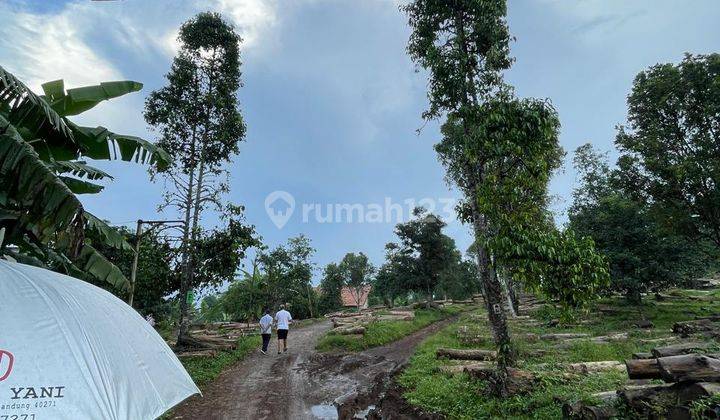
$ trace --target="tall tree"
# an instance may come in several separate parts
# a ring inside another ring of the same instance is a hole
[[[310,239],[303,235],[288,239],[287,244],[282,244],[271,250],[260,253],[258,259],[267,277],[269,298],[268,303],[275,308],[282,304],[287,304],[290,311],[298,318],[313,316],[316,312],[317,301],[311,283],[314,264],[311,259],[315,251],[311,244]]]
[[[407,50],[416,63],[429,71],[429,109],[423,114],[426,119],[448,116],[442,127],[442,139],[435,147],[441,161],[446,168],[448,180],[459,187],[465,198],[460,215],[462,219],[472,224],[476,241],[476,257],[492,332],[499,351],[498,370],[492,384],[501,395],[506,393],[507,365],[512,362],[513,355],[503,303],[503,288],[498,276],[496,263],[511,259],[510,249],[520,249],[516,241],[542,229],[536,222],[545,202],[548,181],[553,171],[560,163],[562,151],[558,143],[559,122],[555,110],[548,101],[514,98],[511,88],[503,82],[502,72],[510,68],[509,43],[511,38],[507,24],[505,0],[460,0],[451,2],[440,0],[415,0],[402,8],[408,15],[412,31]]]
[[[691,276],[701,274],[708,266],[707,253],[702,250],[708,245],[698,241],[689,241],[663,223],[664,207],[663,202],[652,202],[645,194],[635,192],[639,186],[625,179],[628,176],[634,176],[632,172],[626,172],[621,168],[611,170],[606,156],[595,151],[589,143],[576,149],[573,161],[582,183],[573,191],[573,203],[569,211],[570,226],[576,232],[593,238],[598,250],[608,258],[612,290],[623,293],[631,303],[640,303],[642,294],[649,291],[658,292],[668,287],[680,285]]]
[[[397,244],[391,244],[385,249],[395,249],[394,259],[399,261],[405,268],[407,273],[404,277],[406,280],[405,289],[426,297],[427,306],[433,305],[433,295],[440,281],[442,275],[459,256],[453,240],[442,233],[442,229],[447,225],[438,216],[428,213],[426,209],[420,207],[413,210],[414,219],[396,226],[395,233],[401,241]]]
[[[687,55],[678,65],[668,64],[658,64],[637,75],[628,99],[628,125],[620,128],[615,142],[625,156],[625,167],[636,174],[652,200],[664,203],[667,209],[672,211],[672,223],[679,229],[683,229],[690,235],[712,241],[716,247],[720,247],[720,54],[700,55]]]
[[[192,286],[195,273],[195,254],[192,244],[196,244],[202,235],[201,220],[202,213],[209,205],[222,209],[221,194],[228,191],[225,166],[239,150],[239,144],[245,137],[245,126],[238,106],[237,92],[241,85],[239,38],[230,23],[225,22],[218,13],[200,13],[182,25],[178,37],[180,49],[167,76],[168,85],[150,94],[146,102],[145,119],[153,127],[159,130],[160,138],[159,142],[173,157],[174,163],[165,175],[173,188],[166,196],[165,206],[174,206],[182,215],[185,225],[183,236],[181,266],[184,271],[180,287],[180,305],[178,345],[187,344],[188,320],[188,293]]]
[[[429,71],[429,109],[422,115],[427,119],[439,118],[447,112],[449,118],[444,129],[458,130],[456,135],[445,134],[436,148],[448,172],[448,178],[461,189],[466,199],[467,217],[472,223],[477,242],[476,255],[489,318],[496,345],[500,349],[499,366],[500,376],[507,377],[506,366],[510,358],[510,341],[505,314],[502,308],[501,286],[491,265],[490,255],[483,242],[490,232],[488,221],[479,208],[477,196],[484,180],[485,155],[469,154],[469,146],[481,139],[475,136],[475,117],[481,115],[476,111],[485,99],[505,89],[501,72],[511,66],[512,61],[509,55],[510,34],[505,18],[506,6],[504,1],[467,0],[452,2],[437,0],[416,0],[401,8],[407,13],[412,31],[407,49],[410,56],[417,64]]]
[[[367,298],[366,290],[371,284],[372,276],[375,271],[375,269],[365,254],[361,252],[357,254],[353,253],[347,253],[339,265],[343,278],[343,286],[349,288],[352,292],[355,303],[359,311],[364,303],[363,297]]]
[[[334,263],[330,263],[325,267],[323,277],[320,284],[320,293],[318,305],[321,313],[326,313],[336,311],[342,308],[342,302],[341,295],[343,284],[343,274],[338,264]]]

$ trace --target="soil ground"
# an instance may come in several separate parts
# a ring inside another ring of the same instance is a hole
[[[225,372],[204,391],[204,395],[192,397],[176,408],[173,413],[173,419],[329,419],[338,418],[333,404],[337,398],[352,401],[350,410],[366,408],[367,404],[373,404],[373,390],[377,391],[378,385],[388,381],[392,372],[407,361],[422,340],[451,322],[452,318],[431,325],[389,345],[351,354],[325,353],[316,352],[315,345],[318,339],[331,328],[331,323],[327,321],[290,331],[288,352],[278,355],[272,341],[269,355],[262,355],[258,350]]]

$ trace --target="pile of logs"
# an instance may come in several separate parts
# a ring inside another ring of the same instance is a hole
[[[688,337],[695,334],[700,334],[709,338],[720,338],[720,315],[713,315],[715,316],[704,317],[700,317],[694,320],[678,322],[675,323],[672,328],[673,333],[680,335],[682,337]]]
[[[700,398],[720,395],[720,354],[714,353],[703,354],[695,352],[711,349],[714,345],[710,343],[698,342],[691,342],[656,348],[648,353],[635,353],[634,359],[626,360],[625,365],[630,380],[663,380],[664,384],[650,384],[626,387],[616,391],[611,391],[594,394],[602,402],[597,405],[586,405],[581,403],[567,404],[562,408],[565,417],[597,419],[608,419],[619,414],[617,410],[618,405],[624,405],[642,418],[654,416],[661,418],[690,418],[690,404]],[[719,415],[720,406],[709,409]]]
[[[200,324],[191,326],[189,339],[192,343],[193,348],[177,353],[177,357],[201,357],[199,356],[211,357],[216,355],[218,351],[236,349],[238,338],[259,333],[259,327],[253,323],[225,322],[216,322],[218,323]]]
[[[327,315],[331,320],[333,324],[333,333],[344,335],[361,335],[365,333],[368,324],[375,321],[412,321],[415,317],[415,313],[411,310],[392,310],[381,313],[370,310],[350,313],[343,312],[339,312]]]

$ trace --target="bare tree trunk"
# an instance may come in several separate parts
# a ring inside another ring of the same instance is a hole
[[[506,284],[508,291],[509,297],[511,301],[514,311],[514,315],[517,315],[519,312],[519,298],[515,289],[513,278],[509,276],[506,279]]]
[[[498,362],[497,378],[493,383],[497,384],[496,394],[503,396],[507,394],[507,387],[508,367],[512,362],[512,352],[510,346],[510,339],[505,312],[502,306],[502,287],[497,277],[486,249],[481,244],[486,231],[484,221],[476,209],[476,205],[473,201],[473,223],[476,240],[476,255],[482,283],[482,287],[489,319],[494,340],[498,353]]]
[[[514,302],[513,298],[514,292],[511,288],[511,284],[509,279],[503,275],[502,277],[496,272],[496,277],[498,277],[498,281],[504,286],[505,295],[507,302],[508,311],[511,317],[513,318],[517,317],[517,309]]]
[[[194,183],[194,170],[189,173],[188,187],[185,199],[185,209],[183,233],[182,246],[182,254],[181,267],[182,271],[180,285],[179,295],[180,303],[179,301],[180,311],[178,325],[178,333],[176,345],[182,346],[187,337],[189,328],[188,311],[188,304],[187,299],[191,284],[190,254],[190,250],[189,246],[192,199],[192,191]]]

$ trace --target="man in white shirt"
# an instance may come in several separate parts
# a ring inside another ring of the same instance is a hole
[[[269,309],[265,309],[265,314],[259,321],[261,331],[262,341],[262,347],[261,351],[263,354],[267,354],[268,346],[270,341],[271,335],[271,330],[273,322],[273,318],[269,313]]]
[[[292,320],[291,314],[285,309],[285,305],[281,305],[280,308],[275,317],[277,323],[278,345],[278,354],[282,353],[281,352],[281,340],[282,342],[282,352],[287,352],[287,337],[289,329],[289,325]]]

